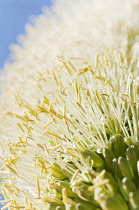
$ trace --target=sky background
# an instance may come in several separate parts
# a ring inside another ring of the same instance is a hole
[[[24,33],[24,29],[25,23],[27,23],[29,21],[29,17],[33,15],[37,15],[41,14],[41,8],[46,5],[49,6],[51,5],[51,0],[0,0],[0,68],[2,68],[6,59],[8,59],[10,51],[9,50],[9,45],[13,43],[16,43],[16,39],[18,35]],[[0,196],[0,200],[3,199],[1,195]],[[0,203],[0,210],[2,206]]]
[[[2,68],[6,59],[8,59],[9,51],[10,53],[9,48],[8,46],[12,43],[16,43],[16,39],[18,35],[24,33],[24,29],[25,23],[27,23],[29,21],[29,17],[32,15],[37,15],[41,14],[41,8],[46,5],[49,6],[51,5],[51,0],[0,0],[0,68]]]

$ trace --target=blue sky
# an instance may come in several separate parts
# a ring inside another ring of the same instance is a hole
[[[24,33],[24,29],[25,23],[27,23],[29,21],[29,17],[32,15],[37,15],[41,14],[41,8],[46,5],[49,6],[51,5],[51,0],[0,0],[0,68],[2,68],[7,58],[8,60],[9,50],[9,44],[14,43],[16,43],[16,37],[20,34]],[[0,203],[0,210],[1,208],[2,207]],[[0,199],[2,199],[1,197],[0,195]]]
[[[29,17],[32,15],[37,15],[41,14],[41,8],[46,5],[49,6],[51,5],[51,0],[0,0],[0,67],[1,69],[5,61],[8,57],[9,53],[9,47],[8,49],[9,44],[14,43],[16,43],[16,37],[20,34],[24,33],[24,27],[25,23],[29,21]]]

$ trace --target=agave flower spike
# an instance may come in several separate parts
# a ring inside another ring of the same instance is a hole
[[[20,37],[20,45],[13,46],[13,63],[5,65],[5,70],[2,76],[0,111],[1,115],[0,130],[1,145],[0,168],[2,176],[1,191],[6,200],[0,202],[4,205],[3,209],[13,210],[17,209],[30,210],[107,210],[126,209],[135,210],[139,208],[138,198],[139,192],[138,188],[139,164],[139,88],[138,65],[138,37],[139,29],[138,24],[139,4],[137,0],[131,2],[116,0],[112,2],[108,0],[104,4],[102,0],[94,1],[86,0],[80,0],[76,2],[72,0],[64,1],[57,0],[51,10],[46,12],[35,20],[34,26],[27,26],[26,36]]]

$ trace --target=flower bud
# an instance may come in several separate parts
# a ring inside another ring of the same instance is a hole
[[[89,157],[90,157],[93,167],[100,167],[104,165],[104,161],[98,156],[100,155],[97,155],[94,151],[86,150],[81,153],[84,160],[85,160]]]
[[[117,177],[117,178],[122,179],[123,177],[123,176],[120,169],[118,163],[118,161],[115,157],[113,160],[113,166],[115,174]]]
[[[138,149],[136,145],[133,145],[127,149],[126,152],[126,156],[129,163],[133,171],[133,172],[137,171],[137,163],[139,154]]]
[[[111,149],[114,154],[115,157],[124,156],[126,148],[122,137],[120,134],[115,134],[117,135],[112,136],[109,141],[111,145]]]
[[[121,183],[122,188],[125,194],[123,195],[125,195],[128,200],[129,198],[129,194],[132,192],[136,191],[137,189],[133,181],[129,179],[128,180],[125,176],[125,179],[124,177]]]
[[[73,197],[73,198],[77,197],[77,194],[73,192],[71,188],[70,187],[70,183],[65,181],[60,181],[59,184],[59,186],[63,187],[61,188],[66,188],[67,196],[69,197]]]
[[[82,184],[84,185],[79,186],[81,187],[76,188],[76,192],[79,197],[80,198],[85,201],[89,201],[91,203],[95,205],[97,205],[97,203],[94,199],[94,193],[92,191],[88,191],[88,185]]]
[[[112,160],[114,159],[114,155],[113,154],[109,149],[105,148],[104,147],[103,152],[104,159],[106,166],[107,170],[111,172],[113,172]]]
[[[136,191],[129,194],[130,199],[130,202],[133,208],[139,208],[139,191]]]
[[[118,210],[116,209],[123,210],[128,210],[127,204],[126,203],[120,194],[116,194],[112,197],[110,197],[102,202],[101,205],[102,209],[107,210]]]
[[[109,185],[110,185],[113,192],[117,192],[118,190],[118,186],[115,180],[111,175],[111,174],[106,171],[104,175],[104,179],[108,179],[109,181]]]
[[[52,175],[54,177],[58,179],[63,179],[67,177],[63,174],[61,169],[59,165],[55,163],[53,163],[52,167],[51,167],[48,169]]]
[[[133,179],[134,178],[134,174],[131,167],[130,166],[127,160],[123,157],[119,157],[118,160],[118,164],[123,176],[128,177],[126,178]]]
[[[127,146],[131,146],[133,143],[132,139],[130,138],[125,137],[124,140],[124,141]]]

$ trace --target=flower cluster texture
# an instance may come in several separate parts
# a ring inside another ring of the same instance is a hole
[[[0,75],[0,178],[0,191],[4,198],[1,203],[5,206],[1,209],[18,210],[134,210],[139,210],[139,101],[139,0],[55,0],[52,8],[43,8],[43,14],[33,19],[31,24],[26,25],[26,33],[18,38],[18,44],[12,46],[12,63],[7,63]]]

